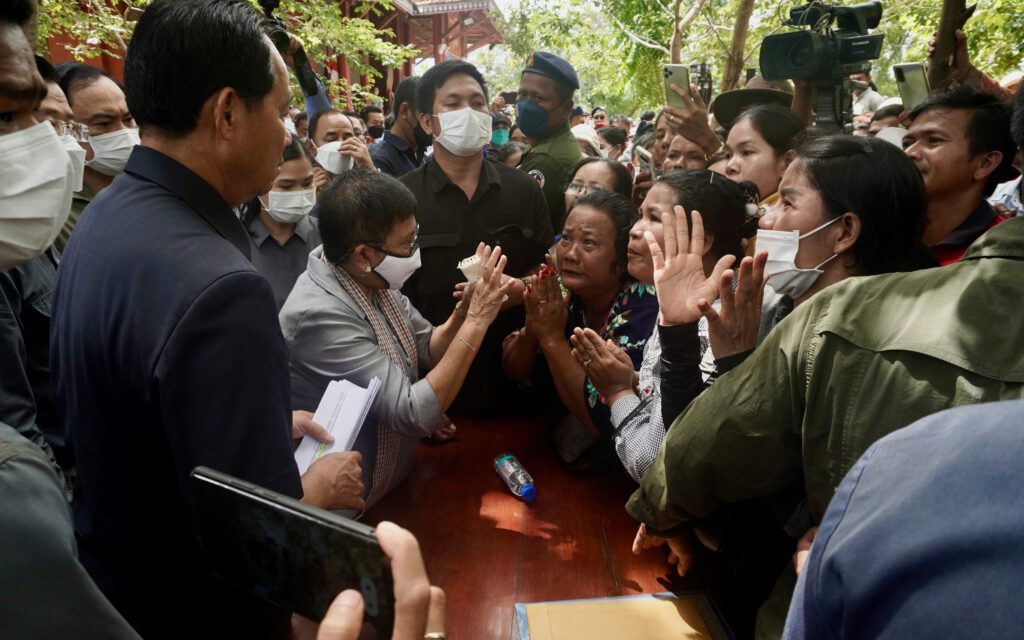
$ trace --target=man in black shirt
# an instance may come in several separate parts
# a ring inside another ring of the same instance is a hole
[[[139,21],[127,53],[125,74],[128,103],[141,128],[141,144],[134,149],[124,172],[87,207],[68,246],[57,277],[51,339],[51,368],[56,402],[78,464],[73,510],[81,560],[106,597],[143,637],[286,637],[291,613],[237,590],[209,573],[192,526],[196,512],[189,474],[201,464],[325,508],[361,508],[358,454],[333,454],[320,459],[300,480],[292,453],[293,433],[287,349],[280,331],[271,287],[249,262],[249,240],[232,208],[269,189],[288,138],[284,125],[290,94],[285,63],[261,29],[263,17],[245,0],[156,0]]]
[[[415,98],[419,78],[412,77],[402,80],[395,92],[392,105],[392,114],[394,121],[390,129],[384,133],[382,138],[370,147],[370,154],[374,164],[379,170],[395,177],[400,177],[423,165],[425,161],[425,150],[431,143],[431,137],[419,126]]]
[[[459,261],[474,254],[478,242],[501,246],[509,261],[505,272],[513,276],[524,276],[541,263],[554,238],[544,197],[538,185],[524,172],[484,159],[483,150],[492,133],[486,85],[478,70],[469,63],[453,60],[433,67],[421,78],[417,93],[420,126],[434,138],[434,153],[424,166],[400,178],[416,197],[422,265],[402,289],[415,307],[430,321],[439,325],[450,315],[456,302],[452,295],[455,285],[464,279],[457,267]],[[523,315],[519,309],[502,313],[489,330],[459,398],[461,406],[500,408],[496,401],[508,397],[507,391],[514,386],[503,375],[500,365],[501,341],[508,333],[522,326]],[[524,288],[520,283],[510,295],[512,304],[522,295]]]

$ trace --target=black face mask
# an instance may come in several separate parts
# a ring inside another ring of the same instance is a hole
[[[384,127],[381,125],[375,125],[367,128],[367,134],[371,137],[376,140],[381,138],[384,132]]]
[[[425,132],[418,122],[413,129],[414,137],[417,149],[425,149],[432,144],[433,140],[431,135]]]

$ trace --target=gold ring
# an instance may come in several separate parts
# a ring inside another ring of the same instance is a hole
[[[588,368],[589,366],[592,362],[592,360],[588,358],[589,359],[585,359],[582,364],[585,367],[583,368]]]

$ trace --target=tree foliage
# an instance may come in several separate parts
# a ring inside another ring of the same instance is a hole
[[[573,65],[580,79],[581,87],[575,102],[589,108],[600,106],[615,112],[628,112],[634,109],[634,97],[643,91],[621,60],[622,50],[617,48],[617,33],[597,5],[585,0],[523,0],[506,17],[494,17],[504,36],[504,44],[472,56],[472,61],[479,65],[490,85],[492,93],[517,89],[522,68],[530,53],[539,50],[548,51],[564,58]]]
[[[325,64],[327,52],[345,55],[354,73],[374,78],[381,74],[370,63],[371,59],[386,67],[395,67],[416,54],[414,46],[395,44],[391,29],[378,30],[368,18],[390,10],[393,6],[383,1],[367,2],[355,7],[351,17],[344,17],[336,0],[283,0],[275,15],[283,17],[290,29],[303,43],[310,59],[319,65]],[[133,29],[132,11],[146,8],[150,0],[120,0],[115,3],[108,0],[40,0],[38,51],[45,53],[49,39],[60,36],[69,52],[78,60],[93,58],[103,54],[114,57],[123,55]],[[357,99],[366,93],[366,87],[337,82],[328,88],[334,93],[355,93]]]
[[[580,95],[586,105],[600,104],[612,110],[630,113],[660,104],[664,100],[660,66],[670,61],[677,16],[684,17],[696,7],[694,18],[679,35],[679,62],[686,63],[709,62],[714,72],[716,93],[720,90],[732,46],[736,17],[744,0],[682,0],[677,10],[674,0],[600,0],[594,5],[575,0],[523,0],[502,25],[507,43],[483,57],[483,66],[503,83],[518,82],[518,66],[509,67],[510,57],[518,63],[533,49],[545,49],[560,54],[575,65],[583,83]],[[898,95],[890,67],[897,62],[925,62],[928,41],[937,26],[942,0],[883,0],[883,18],[876,31],[885,35],[881,57],[874,64],[874,78],[883,94]],[[977,0],[978,8],[966,27],[971,57],[976,66],[997,78],[1020,66],[1024,58],[1024,11],[1020,10],[1020,0]],[[791,7],[802,3],[780,3],[756,0],[748,25],[749,31],[741,57],[741,68],[758,68],[760,45],[765,36],[790,30],[783,24]]]

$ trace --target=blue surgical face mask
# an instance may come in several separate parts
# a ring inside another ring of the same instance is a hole
[[[536,101],[529,99],[521,99],[515,103],[517,115],[517,122],[525,135],[531,138],[537,138],[542,136],[548,131],[548,117],[550,112],[541,107]]]

